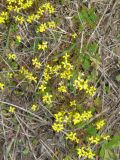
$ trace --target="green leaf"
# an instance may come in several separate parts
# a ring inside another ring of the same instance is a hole
[[[117,39],[120,40],[120,32],[117,36]]]
[[[18,31],[18,27],[17,24],[12,24],[10,27],[10,31],[13,32],[14,32]]]
[[[120,145],[120,136],[113,136],[112,140],[105,146],[110,149],[117,147],[119,147]]]
[[[85,23],[89,26],[87,27],[94,28],[96,24],[95,22],[97,21],[97,16],[95,12],[94,8],[88,9],[88,8],[84,6],[80,12],[79,13],[79,17],[82,23],[84,22]]]
[[[28,155],[29,151],[29,148],[26,148],[22,151],[23,155]]]
[[[93,8],[89,9],[88,15],[89,13],[89,18],[92,22],[96,22],[97,20],[97,16],[95,12],[95,10],[96,9]]]
[[[87,128],[87,133],[91,136],[96,135],[96,131],[97,132],[95,127],[91,126]]]
[[[95,43],[89,44],[87,48],[89,53],[91,54],[95,54],[98,48],[98,47],[97,43],[93,42]]]
[[[116,76],[116,80],[119,81],[120,81],[120,74]]]
[[[108,142],[105,141],[102,146],[101,150],[100,151],[100,155],[103,159],[104,160],[116,160],[116,158],[114,154],[113,152],[112,154],[112,149],[116,148],[114,147],[119,147],[120,145],[120,136],[113,136],[112,140],[111,140]],[[112,159],[109,158],[113,157],[112,158]]]
[[[83,68],[84,70],[88,70],[90,67],[90,60],[86,58],[83,63]]]
[[[117,158],[113,151],[111,150],[105,150],[105,154],[103,158],[103,160],[116,160]]]

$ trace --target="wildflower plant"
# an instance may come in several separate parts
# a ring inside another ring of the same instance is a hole
[[[38,145],[34,138],[36,136],[29,136],[24,128],[24,126],[30,130],[32,135],[34,128],[33,126],[32,130],[30,125],[46,119],[45,124],[49,122],[50,130],[54,131],[54,134],[61,135],[66,143],[66,146],[73,146],[76,159],[78,158],[89,159],[94,159],[94,157],[98,156],[98,152],[97,148],[104,142],[109,141],[111,138],[109,134],[103,132],[103,130],[107,123],[103,115],[98,115],[99,109],[94,100],[97,96],[97,89],[96,80],[98,77],[94,75],[94,70],[92,64],[94,64],[94,56],[87,54],[87,52],[91,54],[97,50],[96,43],[88,46],[82,47],[86,42],[81,42],[81,47],[77,41],[80,35],[79,30],[82,31],[87,28],[92,29],[94,28],[93,22],[96,23],[97,19],[95,12],[91,9],[89,10],[84,6],[79,15],[81,22],[80,29],[73,31],[73,30],[69,33],[60,27],[60,23],[56,17],[56,11],[52,3],[48,2],[32,0],[6,0],[6,8],[0,11],[0,25],[2,25],[4,30],[7,25],[10,24],[10,29],[8,29],[8,33],[2,36],[2,43],[4,50],[4,54],[0,53],[0,59],[2,74],[0,74],[0,92],[2,96],[6,101],[6,102],[1,101],[5,106],[0,110],[5,111],[2,118],[2,122],[8,118],[4,117],[7,115],[11,116],[12,121],[8,123],[3,128],[9,125],[9,123],[15,123],[16,126],[19,124],[20,128],[16,127],[12,124],[13,128],[12,133],[17,130],[15,137],[21,129],[25,136],[34,144]],[[34,158],[37,159],[29,142],[27,143],[32,152]],[[10,158],[11,159],[15,159],[10,152]],[[94,80],[89,78],[92,76],[97,78]],[[59,41],[59,36],[61,41],[58,46],[56,45]],[[18,103],[17,107],[11,103]],[[52,116],[48,117],[48,112]],[[22,119],[23,118],[27,122],[25,123]],[[21,152],[26,154],[25,150]],[[24,137],[22,133],[20,137]],[[4,96],[4,91],[7,96]],[[7,102],[8,99],[12,102]],[[88,39],[87,35],[85,39]],[[11,143],[9,146],[12,147]],[[97,145],[97,147],[93,147]]]

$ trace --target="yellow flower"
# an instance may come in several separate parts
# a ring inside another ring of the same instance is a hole
[[[8,20],[8,12],[4,12],[4,11],[0,13],[0,23],[5,23],[6,20]]]
[[[70,116],[65,115],[63,121],[65,123],[69,123],[70,121]]]
[[[55,12],[55,10],[53,6],[48,2],[49,3],[46,3],[42,5],[42,9],[46,10],[47,11],[51,14]]]
[[[89,88],[88,84],[88,80],[86,80],[85,82],[84,80],[83,86],[84,90],[88,90],[88,86]]]
[[[45,69],[46,70],[44,71],[49,73],[50,72],[51,74],[52,70],[52,66],[51,66],[48,64],[47,64]]]
[[[24,2],[22,6],[23,9],[27,9],[27,8],[31,7],[34,1],[32,0],[27,1],[29,0],[27,0],[25,4]]]
[[[99,130],[102,128],[103,128],[103,127],[105,124],[105,120],[101,120],[97,122],[96,123],[96,129]]]
[[[91,136],[89,139],[90,143],[93,144],[98,144],[100,140],[100,137],[95,137]]]
[[[29,23],[32,23],[33,22],[35,18],[35,14],[31,14],[33,15],[29,15],[27,18],[27,22]]]
[[[9,73],[8,71],[7,75],[10,79],[11,78],[13,77],[13,73]]]
[[[87,93],[91,96],[94,96],[96,89],[96,88],[92,86],[89,88],[87,88],[86,93]]]
[[[22,74],[27,75],[29,73],[27,69],[26,69],[22,66],[20,70],[18,71]]]
[[[46,88],[47,87],[43,84],[42,84],[38,87],[40,91],[41,90],[43,93],[44,91]]]
[[[51,29],[56,28],[56,23],[53,21],[47,23],[48,27],[49,28],[53,28]]]
[[[58,86],[58,91],[61,92],[66,93],[67,91],[67,90],[66,86],[62,85],[59,87]]]
[[[37,60],[39,59],[35,58],[33,60],[32,58],[32,63],[34,67],[35,65],[35,68],[40,69],[41,65],[41,63]]]
[[[54,65],[51,72],[53,73],[51,74],[55,74],[57,76],[58,75],[61,68],[61,65]]]
[[[73,116],[73,121],[74,125],[78,124],[78,123],[82,122],[82,118],[80,114],[76,112]]]
[[[70,69],[66,69],[66,70],[60,73],[60,78],[69,80],[71,78],[72,74]]]
[[[30,82],[33,81],[36,83],[37,83],[37,77],[34,77],[32,73],[29,73],[25,75],[25,78],[29,80]]]
[[[52,102],[51,98],[53,97],[51,94],[47,93],[41,98],[43,98],[43,102],[47,104],[51,104]]]
[[[55,123],[52,125],[52,129],[57,132],[59,132],[63,130],[64,129],[63,124]]]
[[[56,122],[60,122],[59,123],[63,122],[63,119],[65,112],[59,112],[56,114],[54,114]]]
[[[67,68],[72,69],[72,66],[69,62],[65,61],[66,62],[61,62],[61,64],[62,64],[64,69],[69,69]]]
[[[12,9],[16,12],[19,13],[21,9],[22,8],[19,8],[16,6]]]
[[[77,153],[80,159],[82,157],[87,157],[88,154],[87,153],[85,150],[85,147],[81,147],[83,148],[77,148]]]
[[[9,111],[10,113],[14,113],[15,111],[15,107],[11,106],[10,105]]]
[[[21,36],[19,35],[17,35],[16,38],[16,40],[20,43],[22,40]]]
[[[80,77],[80,80],[78,76],[78,79],[74,81],[73,87],[74,86],[77,90],[78,88],[81,92],[82,89],[84,89],[84,79],[81,79]]]
[[[72,100],[74,101],[70,101],[70,106],[76,106],[76,100]]]
[[[37,12],[38,15],[42,16],[44,14],[44,10],[40,8],[39,8]]]
[[[7,8],[10,12],[11,11],[15,8],[11,5],[8,5]]]
[[[92,112],[90,111],[84,111],[81,116],[82,118],[82,120],[86,121],[90,119],[92,116]]]
[[[36,111],[38,108],[38,106],[34,104],[33,104],[31,108],[32,111]]]
[[[22,66],[20,70],[18,71],[25,76],[25,78],[29,80],[30,82],[33,81],[36,83],[37,83],[37,78],[36,76],[35,78],[31,72],[27,72],[29,71]]]
[[[91,111],[84,111],[80,116],[80,113],[76,112],[73,116],[73,121],[74,125],[75,125],[83,121],[85,121],[89,120],[92,116],[92,115]]]
[[[44,79],[46,82],[50,79],[51,79],[50,75],[46,72],[44,72],[43,75]]]
[[[5,85],[4,84],[0,82],[0,89],[3,90]]]
[[[110,137],[110,135],[108,135],[102,134],[101,137],[102,138],[105,140],[108,140]]]
[[[46,31],[47,27],[47,24],[45,23],[41,24],[37,29],[37,33],[40,32],[41,32],[41,33]]]
[[[49,43],[45,41],[46,42],[41,42],[43,43],[38,45],[38,50],[41,50],[39,49],[43,50],[47,49],[47,44]]]
[[[0,17],[0,24],[3,23],[5,23],[5,21],[4,17]]]
[[[95,157],[95,153],[93,153],[91,149],[87,148],[88,152],[87,156],[89,160],[90,159],[93,159],[94,155]]]
[[[76,137],[76,133],[70,132],[70,133],[66,135],[66,139],[70,139],[71,141],[75,141],[77,144],[79,141],[80,140]]]
[[[16,60],[17,57],[16,56],[14,53],[9,53],[8,55],[8,59],[11,60]]]
[[[89,148],[81,147],[83,148],[78,148],[77,151],[78,156],[81,157],[88,158],[89,159],[93,159],[93,158],[95,155],[90,148]]]
[[[67,60],[70,56],[70,55],[66,52],[64,56],[63,55],[63,59]]]
[[[77,35],[76,33],[73,33],[72,36],[74,39],[78,36]]]
[[[17,22],[18,22],[22,25],[24,21],[24,17],[23,17],[19,15],[15,16],[14,17],[16,21]]]

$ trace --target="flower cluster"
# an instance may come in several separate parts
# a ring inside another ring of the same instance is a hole
[[[42,44],[38,44],[38,50],[43,50],[47,49],[47,42],[45,41],[46,42],[42,42]]]
[[[42,98],[44,103],[49,105],[50,104],[52,103],[52,98],[53,96],[47,92],[46,92],[44,96]]]
[[[22,10],[29,9],[27,8],[31,7],[34,1],[35,0],[7,0],[8,5],[7,8],[9,11],[14,11],[18,13],[19,12]]]
[[[53,14],[55,11],[54,7],[50,4],[52,3],[47,3],[47,2],[43,4],[36,10],[36,12],[31,14],[26,17],[28,18],[26,18],[22,15],[16,15],[13,17],[17,23],[19,23],[20,25],[24,24],[22,23],[26,21],[29,23],[33,23],[32,22],[40,19],[44,14],[44,13]],[[24,10],[26,10],[31,7],[32,7],[32,6],[34,2],[34,0],[7,0],[7,6],[8,12],[10,12],[15,11],[13,12],[18,13]],[[0,18],[0,23],[5,23],[5,22],[8,18],[8,13],[6,12],[2,12]],[[48,28],[54,28],[55,26],[55,22],[48,22],[47,25]]]
[[[37,77],[33,76],[34,75],[22,66],[20,70],[19,71],[20,73],[24,75],[27,80],[31,82],[32,81],[36,83],[37,83]]]
[[[96,123],[96,129],[99,130],[102,128],[103,128],[103,127],[105,124],[105,120],[101,120],[97,122]]]
[[[12,53],[9,53],[8,55],[8,59],[11,60],[16,60],[17,56],[16,58],[16,54]]]
[[[82,76],[77,76],[79,77],[75,80],[74,79],[74,84],[73,84],[75,88],[79,90],[79,91],[84,90],[86,90],[84,91],[90,95],[90,96],[94,96],[96,89],[95,87],[91,86],[88,85],[88,80],[84,80],[84,79],[80,77]]]
[[[65,112],[59,112],[55,114],[54,114],[56,122],[55,120],[55,122],[52,126],[52,129],[57,132],[59,132],[63,130],[64,128],[64,124],[63,123]],[[62,127],[59,127],[60,126]]]
[[[110,135],[102,134],[101,137],[103,140],[108,140],[110,137]]]
[[[62,81],[61,83],[60,81],[58,89],[59,93],[60,92],[66,93],[67,92],[67,88]]]
[[[77,143],[79,142],[79,140],[76,136],[76,133],[71,132],[68,134],[67,132],[66,139],[68,139]]]
[[[95,157],[95,153],[93,153],[91,149],[88,147],[87,148],[83,147],[82,148],[78,148],[77,151],[78,154],[80,158],[82,157],[90,159],[93,159],[94,155]]]
[[[52,129],[56,131],[57,132],[59,132],[63,130],[64,129],[63,124],[58,123],[54,123],[52,126]]]
[[[66,124],[67,126],[67,123],[71,123],[72,125],[72,121],[74,125],[75,125],[82,122],[87,122],[92,116],[92,115],[91,111],[85,111],[81,114],[80,114],[77,112],[73,113],[75,112],[62,112],[62,111],[57,113],[53,116],[55,116],[55,120],[54,124],[58,123],[61,124]]]
[[[5,12],[3,10],[0,14],[0,24],[4,24],[8,19],[9,18],[8,13],[9,12]]]
[[[55,11],[54,7],[49,3],[45,3],[40,6],[42,7],[39,7],[37,11],[35,11],[37,12],[30,15],[28,15],[27,20],[28,23],[32,23],[33,21],[38,20],[45,14],[43,13],[47,13],[48,11],[48,14],[53,14]]]
[[[51,14],[53,14],[55,11],[54,7],[48,2],[48,3],[43,4],[41,8],[42,9],[46,11]]]
[[[25,19],[23,16],[19,15],[15,16],[14,17],[15,21],[21,25],[24,23]]]
[[[85,111],[81,114],[77,112],[74,114],[73,115],[73,121],[74,125],[79,124],[79,123],[87,121],[93,116],[91,111]]]
[[[32,61],[33,66],[37,69],[40,69],[41,65],[41,64],[38,60],[37,58],[33,58]]]
[[[97,137],[92,136],[90,137],[89,138],[89,142],[92,144],[98,144],[100,141],[100,136],[95,136]]]
[[[59,123],[63,122],[64,118],[65,112],[59,112],[56,114],[54,114],[56,122],[61,122]]]
[[[31,108],[31,109],[34,113],[38,108],[39,107],[35,104],[33,104]]]
[[[53,21],[49,22],[45,23],[45,22],[39,25],[36,31],[37,33],[41,32],[41,33],[46,31],[48,29],[52,29],[56,28],[56,23]]]
[[[88,138],[89,142],[92,144],[97,144],[102,140],[107,140],[111,137],[109,135],[101,134],[103,135],[92,136]]]
[[[49,81],[52,77],[53,76],[58,76],[61,68],[61,66],[59,65],[49,66],[51,65],[47,64],[46,65],[44,69],[42,77],[44,78],[40,81],[40,84],[38,88],[42,93],[42,98],[44,102],[44,103],[49,104],[52,102],[49,98],[49,101],[47,97],[47,101],[46,98],[46,97],[48,93],[46,93],[47,86]],[[47,102],[48,100],[49,102]]]
[[[63,62],[62,60],[61,64],[63,67],[63,68],[60,74],[60,78],[69,80],[70,79],[72,75],[73,67],[70,63],[69,60],[70,54],[69,56],[67,52],[63,57]]]
[[[42,92],[44,92],[46,88],[47,82],[45,81],[41,81],[41,85],[37,88]]]

